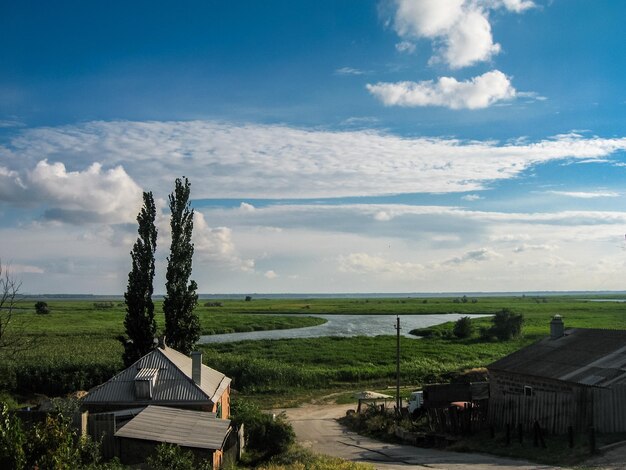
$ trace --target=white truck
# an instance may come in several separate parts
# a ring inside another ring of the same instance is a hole
[[[408,411],[410,415],[414,414],[416,411],[420,410],[423,404],[423,391],[415,391],[410,394],[408,405]]]

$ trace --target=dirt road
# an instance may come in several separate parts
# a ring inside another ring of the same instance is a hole
[[[349,405],[307,405],[302,407],[284,410],[296,433],[299,443],[315,452],[343,458],[347,460],[369,463],[382,470],[404,470],[430,468],[459,470],[464,469],[479,470],[552,469],[557,467],[545,466],[524,461],[515,460],[486,455],[449,452],[381,442],[358,435],[341,427],[335,419],[344,415]]]

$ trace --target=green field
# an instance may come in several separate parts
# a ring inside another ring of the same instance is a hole
[[[525,316],[524,337],[509,342],[483,341],[476,337],[463,340],[442,337],[423,339],[401,338],[401,371],[403,384],[407,386],[448,379],[458,371],[483,366],[547,334],[551,316],[561,313],[567,327],[626,329],[626,304],[618,302],[593,302],[570,296],[538,298],[518,296],[481,298],[463,303],[453,298],[345,299],[271,300],[255,299],[251,302],[223,300],[221,307],[198,306],[203,334],[305,326],[323,322],[304,315],[327,314],[412,314],[457,313],[490,314],[506,307]],[[202,346],[205,363],[233,377],[235,389],[248,396],[271,398],[273,403],[288,402],[294,397],[329,391],[352,390],[365,387],[382,387],[393,384],[395,369],[395,338],[391,336],[373,337],[296,339],[252,341]],[[25,339],[31,341],[31,346],[11,363],[3,361],[0,387],[16,394],[42,393],[52,395],[88,388],[107,379],[122,367],[122,348],[116,337],[123,333],[124,306],[116,301],[111,308],[96,309],[92,301],[49,301],[52,314],[39,316],[32,310],[20,310],[17,316],[27,327]],[[161,305],[157,302],[157,322],[160,329],[163,324]],[[261,314],[301,313],[297,318]],[[489,325],[489,318],[472,321],[477,326]],[[21,305],[29,308],[35,303],[30,301]],[[436,328],[451,329],[449,323]]]

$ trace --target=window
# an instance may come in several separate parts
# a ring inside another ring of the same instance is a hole
[[[530,386],[524,386],[524,396],[532,396],[533,394],[533,388]]]

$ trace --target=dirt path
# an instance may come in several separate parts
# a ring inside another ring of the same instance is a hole
[[[284,410],[296,433],[299,443],[315,452],[343,458],[347,460],[369,463],[382,470],[404,470],[430,468],[459,470],[464,469],[478,470],[549,469],[557,468],[527,462],[480,454],[459,453],[420,448],[411,446],[385,443],[361,436],[340,426],[336,419],[344,415],[350,405],[307,405],[302,407]]]

